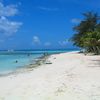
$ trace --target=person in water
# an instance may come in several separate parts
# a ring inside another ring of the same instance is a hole
[[[15,62],[16,63],[18,63],[17,59]]]
[[[30,54],[27,55],[30,56]]]

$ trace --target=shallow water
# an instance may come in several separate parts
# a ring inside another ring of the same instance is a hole
[[[42,56],[42,54],[31,54],[30,56],[26,54],[17,54],[3,55],[1,53],[0,58],[0,73],[6,73],[11,72],[17,69],[18,68],[25,67],[27,65],[31,64],[35,62],[35,58],[36,60],[37,58]]]
[[[35,62],[36,60],[34,59],[38,59],[38,58],[43,56],[44,53],[53,54],[57,53],[68,52],[68,49],[67,51],[65,50],[45,50],[39,51],[41,50],[37,50],[35,51],[15,51],[11,52],[5,51],[0,51],[0,74],[3,74],[8,73],[14,71],[19,68],[23,68],[30,64],[36,63]]]

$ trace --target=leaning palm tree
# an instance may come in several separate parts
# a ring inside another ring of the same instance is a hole
[[[99,42],[100,38],[100,24],[99,22],[100,18],[97,13],[89,12],[82,14],[84,15],[84,19],[79,23],[80,24],[74,27],[75,32],[76,32],[72,38],[72,40],[74,44],[75,45],[81,48],[83,48],[87,51],[92,52],[96,52],[98,53],[100,49],[100,40]]]

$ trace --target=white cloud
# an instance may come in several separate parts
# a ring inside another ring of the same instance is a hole
[[[67,39],[63,41],[60,41],[58,42],[60,46],[66,46],[68,43],[68,39]]]
[[[18,15],[18,12],[17,5],[7,5],[5,6],[1,1],[0,3],[0,34],[6,36],[11,36],[18,31],[18,30],[22,24],[22,22],[13,21],[9,20],[9,17],[13,16],[14,17],[17,13]]]
[[[33,36],[33,42],[31,43],[36,44],[40,44],[41,43],[39,37],[37,36]]]
[[[40,6],[39,8],[38,6],[38,9],[46,11],[58,11],[60,9],[56,8],[52,8],[44,7]]]
[[[2,33],[7,36],[10,36],[17,32],[19,28],[22,24],[21,22],[17,22],[8,20],[6,17],[1,17],[0,20],[0,31],[1,35]]]
[[[43,45],[47,46],[51,46],[51,43],[49,42],[47,42]]]
[[[0,2],[0,16],[13,16],[17,14],[18,12],[18,10],[15,5],[10,5],[4,6],[3,3]]]
[[[77,18],[73,18],[71,21],[71,22],[76,24],[80,22],[81,20]]]

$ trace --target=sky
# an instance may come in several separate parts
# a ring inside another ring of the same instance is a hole
[[[0,0],[0,50],[7,49],[7,50],[10,49],[62,49],[75,48],[71,42],[69,40],[73,35],[75,33],[73,30],[73,26],[77,25],[79,22],[79,21],[83,19],[82,13],[90,11],[98,12],[96,13],[100,14],[100,0]]]

